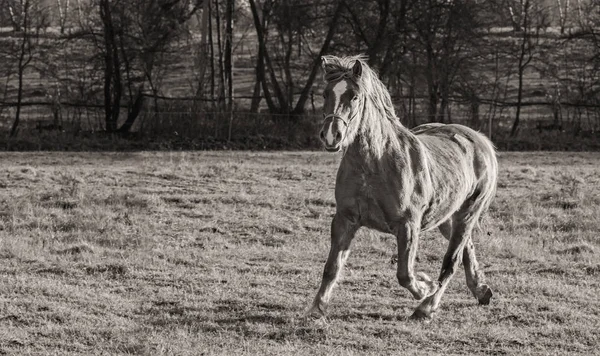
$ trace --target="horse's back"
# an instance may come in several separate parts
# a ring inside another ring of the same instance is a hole
[[[491,141],[484,135],[464,125],[454,124],[428,123],[416,127],[411,130],[424,145],[431,150],[440,150],[451,151],[459,149],[466,154],[470,154],[484,158],[492,165],[496,166],[496,155],[494,147]]]
[[[427,153],[432,182],[438,189],[446,187],[450,181],[459,182],[469,192],[464,198],[472,197],[481,200],[481,204],[487,208],[495,194],[497,179],[497,162],[495,150],[491,141],[484,135],[464,125],[432,123],[419,126],[411,130]]]

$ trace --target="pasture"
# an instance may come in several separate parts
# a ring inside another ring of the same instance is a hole
[[[329,225],[335,210],[333,192],[339,155],[322,152],[278,153],[227,152],[59,153],[0,153],[0,354],[244,355],[382,354],[588,354],[597,352],[600,336],[600,159],[599,153],[499,153],[500,175],[497,196],[474,239],[480,263],[495,294],[490,306],[479,306],[468,290],[461,269],[448,287],[438,314],[430,324],[407,320],[417,303],[396,281],[395,237],[365,230],[360,230],[344,273],[332,299],[327,322],[301,318],[316,292],[329,247]],[[423,234],[416,269],[437,277],[446,243],[437,231]]]

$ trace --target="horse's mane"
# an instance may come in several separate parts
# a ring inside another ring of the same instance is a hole
[[[394,122],[399,122],[396,115],[389,92],[379,78],[377,74],[367,63],[365,55],[356,55],[352,56],[341,57],[333,56],[324,56],[324,79],[327,83],[339,80],[343,78],[347,78],[353,81],[359,87],[360,91],[366,94],[368,100],[372,103],[372,107],[367,106],[366,110],[373,110],[377,111],[380,117],[382,116]],[[362,65],[362,75],[357,79],[353,74],[353,67],[356,61],[360,61]]]

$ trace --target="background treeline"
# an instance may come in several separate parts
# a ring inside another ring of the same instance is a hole
[[[599,149],[600,141],[600,0],[342,0],[0,0],[0,140],[6,149],[153,148],[304,148],[319,147],[315,132],[320,122],[320,55],[364,53],[391,92],[399,119],[409,127],[427,122],[462,123],[487,133],[501,149]]]

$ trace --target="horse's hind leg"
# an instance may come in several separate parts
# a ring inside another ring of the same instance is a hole
[[[443,259],[441,272],[439,278],[439,289],[432,295],[428,297],[420,304],[411,317],[414,319],[422,319],[429,318],[437,310],[442,296],[452,277],[459,265],[459,258],[462,257],[464,247],[470,237],[473,226],[473,222],[467,223],[454,219],[452,226],[452,233],[449,242],[447,251]]]
[[[465,271],[466,282],[468,287],[480,304],[485,305],[489,304],[490,299],[493,294],[491,289],[488,285],[484,284],[484,277],[483,273],[480,269],[476,258],[474,245],[472,240],[472,236],[470,236],[464,247],[463,254],[463,263]],[[450,240],[452,233],[452,221],[448,220],[440,225],[439,229],[443,236],[448,240]]]
[[[306,313],[307,316],[311,316],[324,317],[326,307],[331,297],[332,291],[346,261],[350,251],[350,246],[359,226],[353,223],[341,214],[336,214],[332,222],[331,231],[331,245],[327,261],[324,268],[321,284],[310,309]]]
[[[448,248],[442,263],[442,267],[439,279],[440,288],[432,295],[424,300],[415,311],[412,317],[418,319],[430,317],[432,313],[436,311],[439,305],[442,296],[448,284],[459,264],[459,258],[466,256],[469,260],[465,267],[468,283],[477,286],[479,282],[478,269],[474,253],[474,248],[464,248],[470,243],[472,244],[471,237],[472,231],[482,212],[487,206],[487,201],[486,196],[479,191],[464,202],[460,209],[452,216],[451,234],[448,245]],[[491,290],[486,285],[481,285],[480,291],[476,289],[475,296],[483,303],[488,302],[491,295]],[[440,230],[444,233],[444,227]]]

